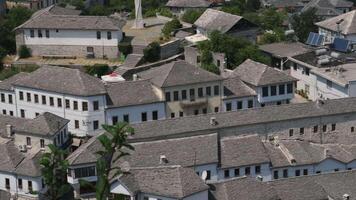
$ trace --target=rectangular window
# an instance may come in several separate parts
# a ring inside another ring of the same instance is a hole
[[[147,121],[147,114],[148,113],[144,112],[142,113],[141,114],[141,120],[142,122]]]
[[[175,118],[175,113],[173,111],[171,114],[171,118]]]
[[[31,29],[30,32],[30,37],[33,38],[35,37],[35,34],[33,29]]]
[[[297,63],[293,63],[293,68],[296,72],[297,68]]]
[[[225,178],[229,178],[230,176],[230,171],[228,170],[224,170],[224,176]]]
[[[273,175],[274,179],[278,179],[279,177],[278,170],[276,170],[272,173],[274,173],[274,177]]]
[[[13,111],[8,112],[10,113],[10,116],[13,116]]]
[[[207,96],[211,96],[211,87],[209,86],[207,87],[206,88],[206,94]]]
[[[70,100],[66,99],[65,100],[66,108],[69,109],[70,109]]]
[[[308,169],[303,169],[303,175],[308,175]]]
[[[152,111],[152,120],[157,120],[158,118],[158,111]]]
[[[5,94],[3,93],[1,93],[1,102],[5,102]]]
[[[296,170],[295,172],[295,176],[300,176],[300,170]]]
[[[46,96],[42,95],[42,104],[45,105],[46,105]]]
[[[300,128],[300,135],[303,135],[304,133],[304,128],[302,128],[304,127]]]
[[[332,81],[328,80],[327,81],[327,88],[332,88]]]
[[[307,67],[305,67],[305,73],[308,77],[310,73],[310,69]]]
[[[38,29],[38,37],[41,38],[42,38],[42,30],[40,29]]]
[[[203,88],[198,88],[198,97],[201,97],[199,98],[203,97]]]
[[[99,122],[100,121],[96,120],[94,121],[93,122],[93,130],[97,130],[99,127]]]
[[[226,103],[226,111],[231,111],[232,108],[230,107],[232,107],[231,104],[232,103]]]
[[[289,84],[287,84],[287,93],[289,94],[293,93],[293,84],[291,83]]]
[[[9,94],[8,97],[9,104],[13,104],[13,99],[11,94]]]
[[[259,166],[255,166],[255,174],[260,174],[261,172],[261,166],[257,165]]]
[[[18,188],[22,190],[23,188],[22,179],[20,177],[18,180]]]
[[[7,112],[4,108],[2,112],[4,116],[5,115],[6,115]]]
[[[50,31],[47,29],[45,30],[46,38],[50,38]]]
[[[123,121],[127,123],[129,123],[130,119],[129,121],[129,116],[130,115],[126,114],[124,115],[123,116]]]
[[[82,110],[84,111],[88,111],[88,102],[82,102]]]
[[[45,143],[44,139],[40,139],[40,148],[45,148]]]
[[[294,131],[295,130],[291,129],[289,131],[289,137],[292,137],[294,133]]]
[[[250,170],[251,172],[250,168],[251,167],[245,167],[245,175],[250,175]]]
[[[217,85],[215,86],[214,87],[214,95],[217,96],[220,94],[219,86]]]
[[[187,91],[186,90],[182,90],[182,100],[186,100],[187,98]]]
[[[174,91],[173,94],[173,99],[174,101],[178,101],[179,99],[179,92],[178,91]]]
[[[27,102],[31,102],[31,93],[26,93],[27,101]]]
[[[39,98],[37,94],[34,94],[34,101],[35,103],[39,103]]]
[[[194,115],[198,115],[199,114],[199,110],[197,109],[195,110],[194,111]]]
[[[58,107],[62,107],[62,99],[61,98],[57,98],[57,105]]]
[[[237,108],[238,110],[243,108],[243,102],[241,101],[237,101]]]
[[[75,177],[73,178],[78,178],[87,177],[96,176],[96,170],[95,166],[92,166],[88,167],[78,168],[74,169],[74,173]]]
[[[171,101],[171,97],[170,92],[166,92],[165,94],[165,98],[167,102],[170,102]]]
[[[114,125],[118,123],[118,116],[113,116],[112,119],[112,124]]]
[[[99,31],[97,31],[96,34],[97,39],[100,40],[101,38],[101,32]]]
[[[266,86],[262,88],[262,96],[265,97],[269,96],[268,87]]]
[[[54,106],[54,98],[53,97],[49,97],[50,106]]]
[[[275,86],[271,86],[271,96],[276,96],[277,94],[277,87]]]
[[[74,123],[75,121],[75,129],[79,129],[79,120],[75,120]]]
[[[253,100],[249,100],[248,103],[248,108],[253,108]]]
[[[184,114],[181,110],[179,113],[180,118],[181,117],[185,116],[184,115]]]
[[[26,137],[26,144],[27,146],[31,146],[31,138],[30,137]]]
[[[190,100],[193,101],[195,100],[195,89],[191,89],[189,90],[190,96]]]
[[[215,107],[214,110],[215,113],[219,112],[219,107]]]
[[[28,191],[31,192],[33,191],[32,182],[33,181],[28,181]]]
[[[326,132],[327,130],[327,125],[323,125],[323,129],[322,127],[323,132]]]
[[[206,180],[210,180],[211,178],[211,171],[209,170],[205,171],[207,172]]]
[[[112,39],[112,35],[110,31],[108,31],[107,34],[107,39],[110,40]]]
[[[285,86],[286,85],[282,84],[280,85],[279,86],[279,95],[284,95],[285,93]]]
[[[207,108],[203,108],[202,111],[203,114],[207,114]]]
[[[93,101],[93,110],[95,111],[99,110],[99,101]]]
[[[24,99],[23,92],[21,90],[19,93],[19,99],[22,100]]]
[[[353,132],[355,131],[355,128],[353,127],[352,126],[350,131]]]
[[[332,126],[331,130],[334,131],[336,130],[336,124],[332,124],[331,128]]]
[[[318,125],[317,125],[313,127],[313,132],[316,133],[318,132]]]
[[[5,178],[5,188],[9,190],[10,188],[10,179],[9,178]]]
[[[234,171],[234,176],[236,177],[240,176],[240,169],[238,168],[237,167]]]
[[[284,169],[283,172],[283,178],[288,178],[288,169]]]
[[[21,109],[20,110],[20,114],[21,118],[25,118],[25,110]]]
[[[74,110],[78,110],[78,102],[77,101],[73,101],[73,108]]]

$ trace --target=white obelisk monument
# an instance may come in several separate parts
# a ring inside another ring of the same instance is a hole
[[[142,15],[142,7],[141,0],[134,0],[135,2],[135,20],[132,28],[136,29],[140,29],[144,28],[144,23]]]

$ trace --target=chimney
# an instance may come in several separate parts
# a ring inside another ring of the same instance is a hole
[[[326,158],[331,157],[330,151],[331,150],[327,148],[325,149],[324,150],[324,154]]]
[[[12,125],[8,124],[6,126],[6,136],[8,137],[12,137],[13,129]]]
[[[350,199],[350,195],[348,194],[344,194],[343,196],[343,200],[349,200]]]
[[[138,77],[137,74],[133,74],[132,79],[134,80],[132,81],[137,81]]]
[[[216,117],[210,117],[210,125],[214,126],[218,124],[216,120]]]
[[[168,160],[166,156],[164,155],[160,155],[160,164],[164,164],[168,163]]]

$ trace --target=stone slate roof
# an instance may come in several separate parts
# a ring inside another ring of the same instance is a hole
[[[267,44],[259,46],[260,49],[265,52],[277,57],[282,58],[292,57],[298,55],[312,51],[312,50],[302,43],[296,42],[291,43],[289,42],[279,42],[281,43],[277,43]]]
[[[239,137],[240,136],[221,138],[221,168],[227,168],[243,166],[258,164],[265,163],[269,163],[270,161],[267,153],[260,137],[256,135],[249,136],[245,136]]]
[[[103,82],[99,79],[82,72],[78,69],[74,69],[62,67],[52,66],[43,66],[38,69],[22,79],[17,81],[14,85],[23,87],[36,89],[78,96],[90,96],[101,95],[106,93],[105,87]],[[46,77],[45,79],[42,77]]]
[[[311,8],[315,8],[316,10],[316,14],[322,16],[336,16],[342,14],[342,12],[335,9],[338,8],[352,8],[353,4],[351,1],[343,0],[312,0],[307,4],[306,4],[302,11],[303,12]]]
[[[200,177],[196,175],[193,169],[184,168],[177,166],[172,166],[168,167],[146,168],[131,169],[129,174],[125,174],[118,178],[131,192],[136,193],[140,192],[155,195],[167,197],[167,198],[182,199],[189,196],[203,191],[206,191],[210,188],[206,185],[205,185]]]
[[[302,7],[304,6],[304,2],[303,4],[302,0],[264,0],[266,4],[269,4],[273,6],[274,7],[278,8],[295,7]]]
[[[198,134],[198,132],[215,132],[224,127],[235,127],[254,124],[266,123],[305,118],[309,118],[332,115],[352,113],[356,112],[356,98],[342,98],[340,99],[326,100],[322,105],[312,102],[293,104],[289,104],[277,106],[269,106],[261,108],[255,108],[231,112],[213,113],[205,115],[191,116],[166,120],[153,121],[135,124],[132,125],[135,130],[135,135],[129,137],[132,140],[149,140],[164,137],[172,137],[173,135],[186,134]],[[217,123],[216,125],[210,125],[210,118],[215,116]]]
[[[120,30],[122,25],[120,21],[110,17],[104,16],[82,16],[76,15],[76,13],[72,14],[68,14],[68,10],[64,11],[64,8],[55,8],[53,12],[51,12],[52,6],[47,8],[43,9],[34,13],[30,19],[21,25],[16,28],[17,29],[58,29],[81,30],[110,30],[115,31]]]
[[[138,76],[144,79],[148,79],[155,85],[159,87],[167,87],[192,84],[205,82],[220,81],[224,79],[219,76],[207,71],[199,67],[194,66],[190,64],[185,61],[176,61],[158,67],[152,68],[148,70],[138,73]]]
[[[239,199],[272,200],[304,200],[308,199],[313,200],[325,200],[329,199],[342,200],[342,196],[345,194],[350,194],[350,200],[356,200],[356,186],[354,182],[356,178],[356,170],[347,171],[332,173],[296,177],[285,179],[280,179],[268,182],[262,182],[249,177],[237,178],[219,182],[214,184],[215,189],[212,193],[216,200],[234,200]]]
[[[22,175],[27,176],[37,177],[42,175],[41,170],[40,160],[43,154],[41,151],[36,152],[38,153],[30,154],[28,153],[22,161],[16,168],[15,173],[18,174]]]
[[[14,75],[0,82],[0,90],[13,91],[13,84],[17,82],[19,80],[27,76],[30,73],[21,72],[19,73]]]
[[[153,103],[161,101],[158,96],[154,92],[152,84],[147,80],[140,80],[136,81],[128,81],[112,83],[108,83],[106,87],[108,95],[108,107],[121,107],[126,106],[146,104]]]
[[[72,153],[66,158],[68,161],[70,165],[79,165],[85,163],[89,164],[92,163],[96,163],[97,159],[99,158],[97,154],[95,153],[100,150],[101,150],[102,146],[100,142],[100,141],[96,138],[102,134],[100,134],[98,135],[93,137],[89,139],[86,143],[82,144],[79,148]]]
[[[229,77],[223,81],[224,89],[224,96],[227,98],[235,98],[246,97],[255,96],[257,95],[256,92],[237,77]]]
[[[327,19],[323,21],[316,23],[316,25],[325,29],[331,30],[336,32],[338,31],[338,27],[337,22],[338,22],[342,21],[339,26],[341,33],[347,35],[352,34],[356,34],[356,10],[354,10],[349,12],[348,12],[332,18]]]
[[[223,33],[225,33],[229,31],[234,25],[240,21],[243,17],[235,15],[212,9],[207,9],[194,23],[195,26],[202,28],[208,31],[212,31],[217,30]]]
[[[209,1],[205,0],[169,0],[166,4],[167,7],[171,7],[186,8],[207,8],[211,6],[213,4]]]
[[[0,191],[0,199],[3,200],[10,200],[11,198],[11,193],[7,191],[1,190]]]
[[[210,135],[187,137],[174,139],[161,140],[149,142],[136,143],[132,144],[136,151],[131,152],[129,157],[126,157],[125,160],[129,163],[130,167],[153,167],[165,165],[180,165],[184,167],[191,167],[195,165],[201,165],[217,163],[219,162],[218,155],[218,141],[217,134],[210,134]],[[166,156],[168,163],[164,164],[160,164],[160,156],[162,155]]]
[[[52,134],[58,133],[56,132],[70,122],[68,120],[48,112],[46,112],[33,119],[28,119],[16,117],[14,117],[6,115],[0,115],[0,135],[5,136],[6,136],[6,125],[12,125],[13,127],[13,131],[17,134],[25,133],[28,134],[35,134],[45,136],[54,135]]]
[[[291,82],[298,81],[295,78],[283,72],[277,70],[264,64],[248,59],[233,70],[233,76],[236,76],[240,78],[244,82],[254,86],[261,86],[275,84]]]

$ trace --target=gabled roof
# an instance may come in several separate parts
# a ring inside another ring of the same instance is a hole
[[[23,87],[36,89],[53,92],[78,96],[92,96],[105,94],[106,92],[103,82],[99,79],[82,72],[78,69],[74,69],[62,67],[52,66],[43,66],[21,79],[15,82],[14,85]]]
[[[17,166],[22,162],[25,157],[24,154],[20,153],[20,152],[12,141],[8,141],[8,142],[0,144],[0,158],[1,156],[0,165],[0,171],[12,173],[13,172],[15,172]]]
[[[208,31],[212,31],[217,30],[223,33],[225,33],[229,31],[236,23],[240,21],[243,17],[235,15],[221,11],[212,9],[207,9],[194,23],[195,26],[202,28]]]
[[[207,0],[169,0],[166,4],[167,7],[171,7],[188,8],[207,8],[211,6],[212,4],[213,3]]]
[[[241,81],[239,77],[229,77],[223,81],[224,89],[224,96],[227,98],[236,98],[245,97],[256,96],[256,92],[242,81]]]
[[[233,70],[233,76],[236,76],[240,78],[244,82],[254,86],[261,86],[273,84],[284,83],[296,81],[298,80],[291,76],[290,76],[283,72],[277,70],[264,64],[251,60],[252,59],[248,59]]]
[[[96,152],[97,152],[102,149],[102,146],[99,140],[97,139],[101,134],[98,135],[93,137],[89,139],[86,143],[82,144],[79,148],[69,155],[66,159],[69,163],[69,165],[78,165],[86,163],[87,164],[92,163],[96,163],[99,156]]]
[[[125,174],[118,178],[120,182],[124,184],[129,190],[135,194],[139,192],[144,193],[160,196],[177,199],[182,199],[189,196],[200,192],[207,191],[209,188],[195,172],[193,169],[185,168],[178,166],[168,166],[166,167],[144,168],[131,169],[129,174]]]
[[[40,160],[43,154],[41,151],[39,151],[35,153],[27,153],[25,157],[22,161],[16,168],[15,173],[20,175],[36,177],[42,176],[41,169]]]
[[[31,16],[31,18],[21,25],[15,29],[24,29],[22,28],[29,29],[29,28],[36,29],[59,29],[82,30],[111,30],[116,31],[120,29],[122,25],[120,21],[110,17],[104,16],[81,16],[75,11],[64,8],[61,8],[57,6],[52,6],[38,11]]]
[[[303,7],[302,12],[306,11],[311,8],[315,8],[316,10],[316,14],[322,16],[336,16],[342,14],[342,12],[336,9],[339,8],[352,8],[353,4],[351,1],[343,0],[312,0],[307,4],[306,4],[304,8]]]
[[[355,10],[348,12],[332,18],[327,19],[323,21],[316,23],[317,26],[330,30],[337,32],[338,31],[341,31],[341,33],[347,35],[352,34],[356,34],[356,10]],[[338,24],[336,23],[339,23],[339,30],[338,29]]]
[[[270,161],[267,153],[262,142],[262,140],[259,136],[255,135],[249,136],[238,136],[222,138],[221,141],[221,168],[228,168],[244,166],[259,164],[264,163],[269,163]]]
[[[263,51],[276,57],[283,58],[291,57],[305,53],[312,51],[312,50],[302,43],[296,42],[282,42],[278,43],[274,43],[262,45],[259,46],[259,48]]]
[[[19,80],[20,80],[28,75],[30,73],[21,72],[19,73],[14,75],[0,82],[0,90],[13,91],[13,84],[17,82]]]
[[[146,80],[140,80],[136,81],[126,81],[114,83],[108,83],[106,87],[108,95],[108,107],[120,107],[134,105],[139,105],[160,102],[159,96],[154,93],[153,87],[150,81]]]
[[[138,75],[143,79],[148,79],[155,85],[159,87],[169,87],[173,86],[193,84],[205,82],[220,81],[224,79],[217,75],[207,71],[199,67],[191,65],[185,61],[176,61],[161,66],[152,68],[146,71],[138,73]]]

